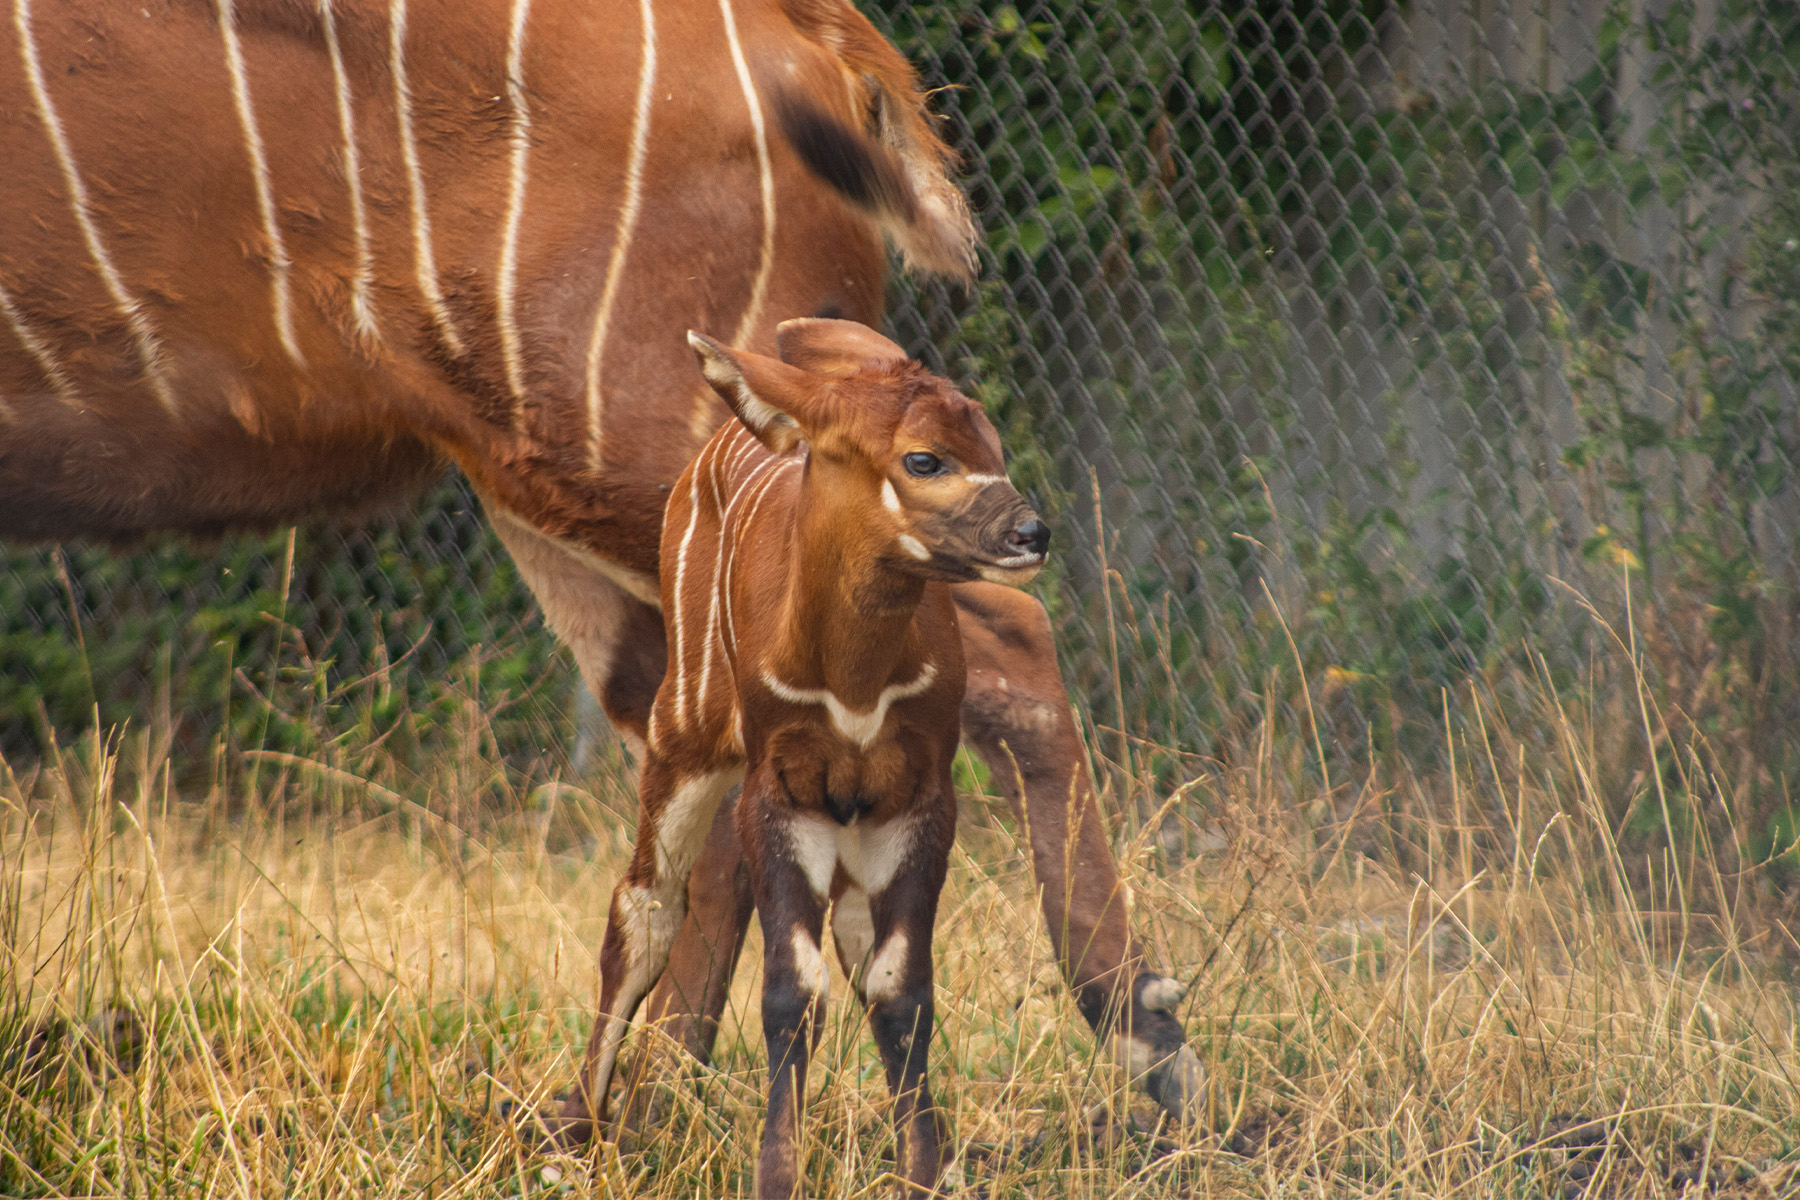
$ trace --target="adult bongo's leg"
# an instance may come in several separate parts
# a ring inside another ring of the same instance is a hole
[[[1176,981],[1146,969],[1142,947],[1130,931],[1128,897],[1114,859],[1056,658],[1050,623],[1041,604],[1023,591],[974,582],[954,587],[969,674],[962,716],[964,738],[984,760],[1028,836],[1043,913],[1066,978],[1081,1013],[1135,1079],[1168,1112],[1183,1119],[1198,1112],[1206,1075],[1173,1014],[1182,992]]]

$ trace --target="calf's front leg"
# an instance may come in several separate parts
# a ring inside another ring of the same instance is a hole
[[[884,891],[871,897],[859,889],[850,889],[834,903],[832,922],[839,954],[865,1006],[893,1099],[897,1174],[910,1186],[905,1195],[933,1195],[945,1164],[941,1119],[928,1085],[927,1058],[934,1027],[932,941],[937,903],[947,864],[950,836],[947,830],[941,845],[923,846]]]
[[[738,825],[748,844],[745,848],[765,947],[765,972],[761,1007],[769,1068],[767,1115],[753,1191],[758,1200],[788,1200],[798,1194],[803,1170],[799,1146],[807,1070],[822,1029],[830,979],[820,947],[824,903],[796,862],[783,817],[770,812],[766,799],[747,784],[739,805]]]

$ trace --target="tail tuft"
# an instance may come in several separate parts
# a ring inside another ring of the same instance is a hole
[[[852,204],[876,218],[911,268],[968,281],[974,275],[974,228],[960,190],[946,177],[942,158],[906,144],[895,147],[851,127],[799,95],[778,89],[772,97],[772,108],[782,134],[810,170]]]
[[[853,204],[875,216],[909,223],[917,217],[917,200],[894,153],[796,95],[783,91],[774,98],[775,115],[780,128],[789,143],[814,173]]]

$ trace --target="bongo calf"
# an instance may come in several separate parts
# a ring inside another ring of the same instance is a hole
[[[1050,533],[1006,479],[999,440],[982,409],[872,330],[850,321],[788,320],[778,330],[779,361],[688,334],[706,377],[736,414],[702,449],[673,489],[663,530],[661,581],[670,666],[651,715],[635,856],[614,894],[601,957],[601,1005],[571,1121],[600,1120],[625,1026],[661,972],[684,916],[689,875],[724,793],[742,778],[736,819],[765,939],[763,1018],[770,1062],[769,1105],[754,1194],[787,1199],[800,1185],[797,1139],[807,1066],[820,1032],[829,976],[819,945],[828,904],[839,959],[866,1009],[895,1100],[898,1174],[910,1184],[933,1188],[943,1167],[936,1114],[925,1077],[933,1019],[931,939],[956,819],[950,767],[958,742],[965,665],[948,583],[979,579],[1023,585],[1043,564]]]

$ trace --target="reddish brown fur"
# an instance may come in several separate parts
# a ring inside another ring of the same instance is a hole
[[[796,1131],[826,983],[820,947],[828,902],[846,974],[858,982],[896,1099],[899,1174],[918,1188],[934,1188],[942,1165],[938,1122],[924,1074],[932,1020],[931,930],[956,822],[950,770],[958,741],[965,672],[949,582],[1002,569],[1023,583],[1043,564],[1042,526],[1006,480],[998,438],[979,408],[867,328],[842,321],[790,321],[780,329],[785,364],[694,337],[709,379],[743,420],[720,429],[675,486],[664,527],[662,584],[672,666],[655,701],[634,860],[616,891],[602,956],[601,1005],[582,1081],[565,1117],[582,1132],[604,1104],[623,1026],[663,968],[688,890],[688,874],[728,778],[746,779],[735,818],[766,940],[763,1020],[771,1061],[770,1107],[755,1194],[787,1198],[799,1189]]]
[[[239,0],[235,24],[283,248],[297,361],[285,347],[273,304],[275,245],[259,213],[254,165],[234,102],[218,4],[191,0],[14,0],[0,33],[0,392],[0,537],[128,541],[164,529],[209,534],[392,502],[452,461],[471,479],[555,627],[619,729],[641,741],[661,667],[654,585],[666,488],[726,411],[696,373],[683,333],[693,327],[769,349],[781,317],[826,313],[878,321],[886,267],[875,221],[818,180],[765,120],[776,221],[763,301],[749,312],[764,259],[760,159],[754,126],[716,0],[654,0],[659,56],[638,214],[604,345],[602,455],[596,470],[588,437],[587,350],[626,195],[644,25],[634,0],[534,0],[519,81],[531,118],[513,307],[525,399],[510,388],[500,316],[515,125],[506,72],[512,6],[502,0],[409,0],[403,50],[438,286],[460,353],[442,329],[423,287],[390,40],[397,0],[332,0],[352,108],[359,169],[349,172],[321,7],[306,0]],[[1144,979],[1073,724],[1053,668],[1043,609],[1005,589],[971,583],[955,588],[958,618],[980,652],[966,706],[978,747],[1005,780],[1016,757],[1051,929],[1087,1016],[1104,1030],[1119,1011],[1165,1055],[1181,1045],[1174,1021],[1137,1003]],[[954,270],[967,263],[969,228],[906,62],[842,0],[735,0],[736,26],[764,111],[779,92],[886,147],[913,192],[878,222],[922,266]],[[33,48],[105,258],[137,310],[122,308],[76,217],[74,195],[25,64]],[[357,328],[353,178],[366,206],[374,335]],[[725,896],[686,934],[729,948],[741,934],[744,904]],[[733,954],[677,956],[710,967],[686,992],[716,998]],[[728,840],[710,874],[735,877]],[[1080,879],[1068,879],[1067,845],[1080,845]],[[1048,897],[1077,897],[1060,913]]]

